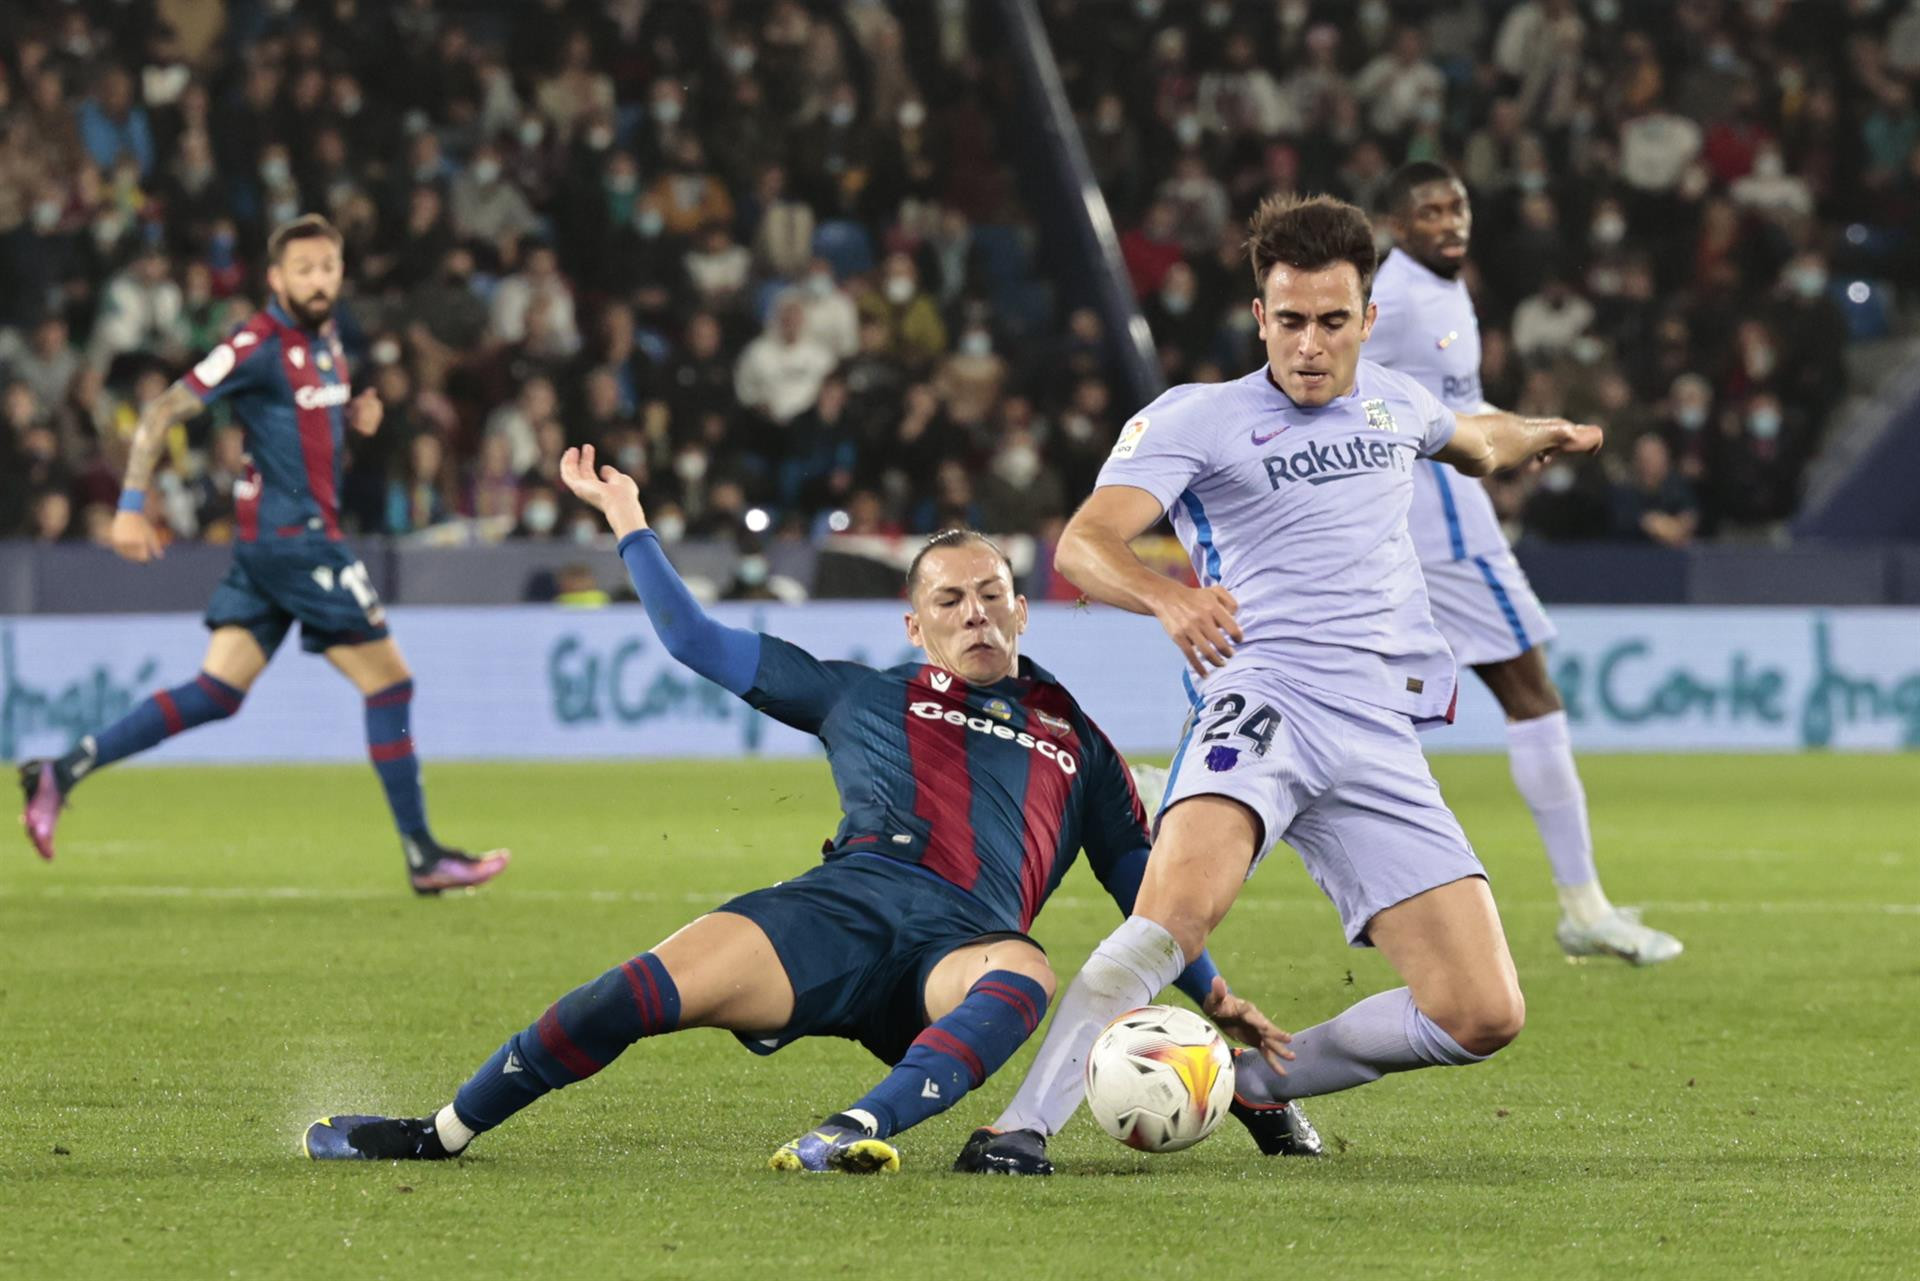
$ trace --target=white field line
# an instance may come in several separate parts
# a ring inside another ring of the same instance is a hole
[[[124,885],[22,887],[0,885],[0,898],[55,900],[179,900],[247,902],[404,900],[407,892],[402,888],[130,884]],[[1653,901],[1640,905],[1648,912],[1681,914],[1730,913],[1802,915],[1875,915],[1920,916],[1920,903],[1891,903],[1812,901],[1691,901]],[[516,900],[534,902],[713,906],[741,891],[663,893],[645,890],[566,890],[494,888],[489,893]],[[1303,895],[1285,898],[1252,897],[1236,905],[1240,912],[1324,910],[1324,900]],[[1048,904],[1076,910],[1110,908],[1108,900],[1075,895],[1055,895]],[[1558,906],[1546,900],[1533,900],[1509,906],[1545,910]]]

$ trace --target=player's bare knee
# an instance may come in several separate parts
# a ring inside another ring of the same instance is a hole
[[[1003,955],[994,955],[989,958],[991,969],[1008,971],[1029,979],[1039,985],[1045,993],[1047,1001],[1051,1002],[1056,992],[1057,980],[1046,955],[1038,947],[1024,944],[1010,949]]]
[[[1518,990],[1512,992],[1486,996],[1464,1003],[1442,1016],[1430,1015],[1465,1051],[1478,1056],[1488,1056],[1504,1048],[1517,1038],[1525,1024],[1525,1003]]]

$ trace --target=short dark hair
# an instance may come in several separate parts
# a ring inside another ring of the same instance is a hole
[[[1282,264],[1304,271],[1317,271],[1343,261],[1352,264],[1359,275],[1362,299],[1369,297],[1378,260],[1371,223],[1357,206],[1328,196],[1273,195],[1263,201],[1248,223],[1247,247],[1257,291],[1264,295],[1265,282],[1273,266]]]
[[[274,228],[268,239],[268,254],[270,263],[279,263],[289,245],[298,240],[321,238],[331,241],[337,249],[344,245],[343,235],[323,214],[309,213],[297,217]]]
[[[1399,214],[1410,206],[1415,189],[1432,182],[1460,182],[1458,175],[1446,165],[1430,160],[1416,160],[1402,165],[1391,174],[1383,190],[1382,211],[1391,214]]]
[[[913,558],[907,571],[906,596],[912,601],[920,585],[920,571],[922,562],[930,553],[951,548],[969,546],[984,546],[993,552],[1007,569],[1009,578],[1013,578],[1013,567],[1005,551],[989,537],[972,529],[956,527],[942,530],[930,536]]]

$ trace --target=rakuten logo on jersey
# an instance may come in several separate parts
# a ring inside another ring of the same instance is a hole
[[[309,410],[345,405],[350,400],[350,388],[342,382],[323,386],[304,385],[296,389],[293,399],[299,408]]]
[[[970,717],[957,709],[949,709],[934,701],[920,701],[910,704],[909,711],[916,717],[965,727],[974,732],[1014,742],[1051,760],[1069,777],[1077,774],[1078,765],[1074,755],[1060,749],[1052,742],[1012,728],[984,717]]]

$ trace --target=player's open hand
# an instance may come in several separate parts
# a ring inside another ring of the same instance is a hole
[[[1237,600],[1223,587],[1216,585],[1203,588],[1179,587],[1156,608],[1156,616],[1188,661],[1195,673],[1203,679],[1209,675],[1209,665],[1224,668],[1244,636],[1235,619],[1238,607]]]
[[[347,424],[358,434],[369,437],[376,433],[383,419],[384,407],[376,389],[368,388],[358,394],[348,403]]]
[[[144,563],[161,558],[163,552],[154,527],[142,511],[117,511],[111,523],[109,535],[113,550],[124,558],[137,563]]]
[[[1604,434],[1600,427],[1587,424],[1578,424],[1562,419],[1554,419],[1545,424],[1548,430],[1548,447],[1537,457],[1543,461],[1557,454],[1589,454],[1597,452],[1602,446]]]
[[[1260,1051],[1263,1058],[1278,1072],[1285,1074],[1284,1061],[1296,1057],[1288,1047],[1290,1034],[1276,1026],[1253,1003],[1231,993],[1224,978],[1216,976],[1203,1008],[1205,1012],[1226,1035]]]
[[[611,465],[601,465],[596,472],[594,447],[590,444],[566,450],[560,462],[561,480],[575,496],[605,515],[615,535],[623,538],[629,533],[648,528],[634,479]]]

